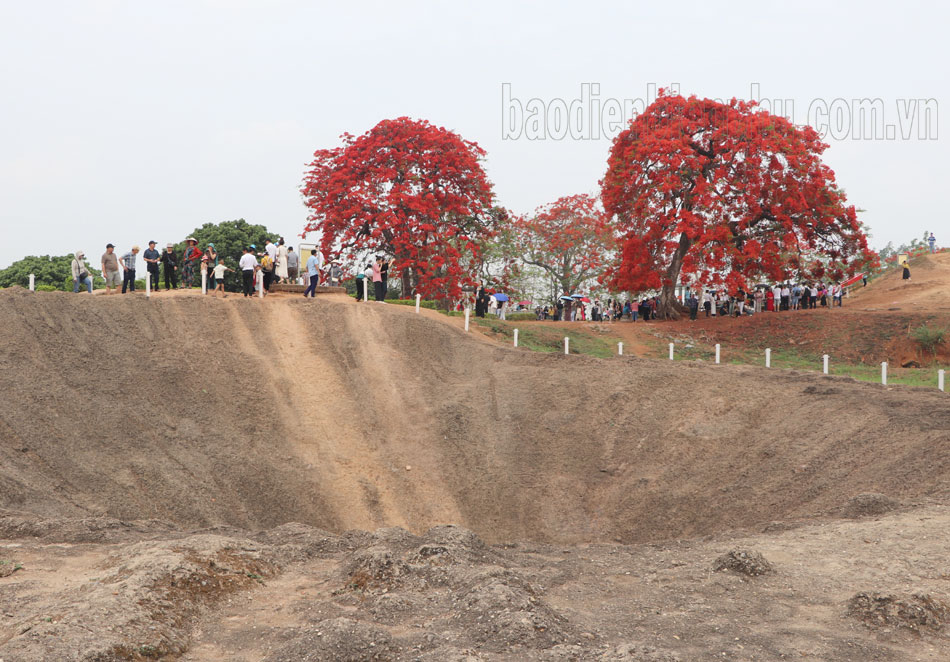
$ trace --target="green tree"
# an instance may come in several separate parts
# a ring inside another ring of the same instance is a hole
[[[29,274],[34,274],[37,288],[42,285],[52,287],[58,290],[69,291],[73,290],[73,283],[70,266],[74,255],[54,256],[28,256],[14,263],[5,269],[0,270],[0,287],[10,287],[16,284],[25,288],[29,286]],[[100,272],[89,265],[87,257],[87,269],[93,277],[94,287],[100,276]]]
[[[219,223],[206,223],[192,231],[190,235],[198,241],[199,248],[204,252],[209,243],[213,243],[218,254],[219,261],[235,271],[225,273],[225,289],[229,291],[241,291],[241,276],[238,264],[242,254],[243,247],[253,244],[257,246],[258,252],[262,250],[266,240],[277,241],[278,235],[270,232],[262,225],[247,223],[243,218]],[[173,248],[180,259],[184,254],[185,242],[181,242]],[[196,268],[196,284],[200,285],[200,274]]]

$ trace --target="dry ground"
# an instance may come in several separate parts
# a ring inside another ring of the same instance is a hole
[[[0,415],[0,560],[23,566],[0,578],[0,659],[379,660],[656,660],[681,659],[941,660],[948,650],[941,609],[948,596],[947,507],[950,488],[950,409],[945,394],[919,389],[883,387],[813,374],[620,358],[609,360],[522,352],[464,334],[460,320],[341,297],[207,300],[195,295],[111,297],[0,291],[0,385],[6,404]],[[774,574],[749,579],[711,571],[716,556],[738,547],[754,548],[775,565]],[[848,617],[848,601],[859,593],[881,593],[881,616]],[[450,522],[475,532],[436,528]],[[872,512],[881,519],[841,519]],[[352,532],[397,526],[406,531]]]

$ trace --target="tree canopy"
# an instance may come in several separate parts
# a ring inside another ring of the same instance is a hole
[[[523,263],[539,268],[545,275],[550,285],[552,300],[560,294],[573,293],[591,284],[603,274],[610,254],[615,249],[616,241],[613,230],[597,198],[587,195],[575,195],[560,198],[554,202],[540,207],[530,216],[515,218],[511,225],[512,242],[514,250]]]
[[[869,258],[866,238],[831,170],[819,158],[826,147],[812,128],[795,126],[783,118],[758,109],[754,103],[733,100],[725,104],[711,100],[663,94],[614,139],[602,185],[603,204],[621,233],[621,258],[609,274],[614,288],[637,291],[662,288],[660,313],[676,317],[674,288],[679,280],[688,285],[715,284],[734,291],[756,278],[841,278]]]
[[[14,263],[5,269],[0,270],[0,287],[9,287],[15,285],[28,287],[30,273],[35,275],[35,284],[38,288],[42,286],[51,287],[57,290],[70,291],[74,288],[71,272],[71,265],[74,255],[54,256],[28,256]],[[99,275],[99,270],[93,269],[87,257],[87,268],[95,283]]]
[[[483,241],[492,235],[495,217],[492,213],[492,188],[480,162],[485,153],[479,146],[442,127],[433,126],[426,121],[403,117],[382,121],[362,136],[343,134],[341,147],[317,150],[305,176],[301,192],[310,214],[305,232],[321,232],[321,250],[327,258],[341,257],[351,263],[369,251],[381,251],[395,257],[394,271],[401,273],[403,293],[420,292],[424,297],[451,298],[460,296],[463,286],[473,284]]]

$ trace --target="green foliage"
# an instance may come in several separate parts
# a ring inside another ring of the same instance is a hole
[[[934,327],[924,324],[914,329],[910,334],[911,338],[917,342],[925,351],[929,351],[935,356],[939,345],[945,342],[948,336],[948,330],[944,328]]]
[[[74,256],[69,254],[64,256],[28,256],[14,263],[5,269],[0,270],[0,288],[18,285],[27,288],[29,284],[29,274],[34,273],[36,289],[42,291],[56,290],[67,291],[72,291],[73,285],[70,266]],[[89,267],[87,256],[87,269],[93,277],[94,283],[99,276],[99,271]]]
[[[219,223],[206,223],[192,231],[189,236],[193,236],[198,242],[198,247],[204,252],[209,242],[213,243],[221,262],[234,271],[225,273],[225,289],[229,291],[241,291],[241,276],[238,264],[244,247],[254,243],[257,247],[257,252],[263,251],[266,239],[276,242],[280,236],[270,232],[262,225],[247,223],[243,218]],[[185,244],[183,240],[173,248],[180,262],[184,252]],[[200,272],[196,266],[195,285],[200,286]],[[159,248],[160,252],[165,250],[164,246]],[[179,266],[179,279],[182,267]]]

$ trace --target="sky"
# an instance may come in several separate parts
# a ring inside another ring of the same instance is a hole
[[[296,241],[308,218],[298,188],[314,150],[336,146],[342,133],[362,134],[383,119],[409,115],[450,129],[487,150],[485,165],[499,204],[521,214],[566,195],[596,192],[605,168],[616,116],[603,114],[648,102],[652,89],[676,85],[681,93],[713,98],[748,98],[792,100],[793,121],[827,129],[825,159],[871,232],[873,247],[903,243],[930,230],[950,243],[950,222],[936,195],[950,179],[947,148],[950,46],[945,34],[950,11],[943,3],[781,2],[301,2],[286,0],[50,1],[0,3],[0,269],[27,255],[62,255],[80,249],[95,257],[111,241],[122,252],[135,243],[180,241],[201,224],[243,218]],[[880,126],[861,125],[857,99],[872,99]],[[526,123],[529,110],[546,122]],[[570,129],[562,113],[577,121]]]

